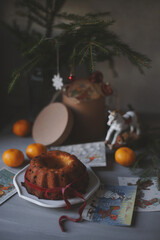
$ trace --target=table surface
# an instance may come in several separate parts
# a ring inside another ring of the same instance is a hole
[[[126,227],[112,226],[105,224],[92,223],[87,221],[83,221],[78,223],[67,221],[65,223],[66,232],[61,232],[58,222],[59,216],[66,214],[73,217],[78,217],[77,212],[79,205],[72,206],[72,210],[67,210],[63,208],[53,209],[41,207],[25,200],[19,197],[17,193],[0,206],[0,240],[7,240],[19,239],[28,240],[35,240],[66,239],[70,240],[74,239],[78,240],[80,239],[95,240],[99,239],[120,240],[144,240],[159,240],[160,236],[160,226],[159,222],[160,216],[160,212],[134,212],[131,227]],[[117,176],[133,176],[130,170],[117,164],[113,161],[105,168],[92,168],[102,183],[106,183],[112,185],[118,185]],[[10,148],[17,148],[21,150],[25,153],[26,147],[30,144],[34,142],[31,136],[23,138],[13,135],[10,127],[9,127],[1,132],[0,137],[0,155],[2,155],[4,151]],[[10,168],[5,166],[1,157],[0,164],[0,168],[5,167],[15,172],[15,173],[22,169],[25,165],[20,168]],[[29,163],[26,156],[25,164]]]

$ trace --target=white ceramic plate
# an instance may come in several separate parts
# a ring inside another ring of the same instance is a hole
[[[14,176],[13,182],[18,193],[19,197],[20,197],[28,201],[36,204],[40,206],[50,208],[54,208],[65,207],[66,205],[65,201],[63,200],[55,200],[39,199],[35,196],[28,193],[25,187],[23,187],[21,183],[24,182],[24,176],[25,172],[29,165],[28,165],[24,168]],[[89,176],[89,185],[86,192],[83,196],[86,200],[97,190],[100,184],[100,181],[91,168],[87,167],[87,169]],[[75,197],[77,198],[68,199],[72,206],[73,205],[84,201],[80,198]]]

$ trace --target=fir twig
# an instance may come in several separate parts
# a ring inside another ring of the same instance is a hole
[[[135,174],[137,169],[138,170],[137,173],[141,177],[142,177],[156,176],[158,187],[160,191],[160,137],[159,132],[160,128],[150,129],[152,128],[148,128],[143,131],[145,131],[145,135],[144,138],[146,139],[146,143],[143,149],[141,149],[141,153],[137,155],[137,159],[135,163],[131,168],[134,172]]]
[[[90,51],[91,65],[91,71],[94,72],[95,67],[93,59],[93,49],[92,42],[90,42]]]
[[[39,42],[35,44],[32,48],[26,51],[22,54],[22,56],[26,56],[34,53],[35,49],[36,51],[38,47],[45,41],[45,37],[43,35]]]
[[[107,54],[107,56],[110,52],[110,50],[105,47],[100,43],[95,41],[94,41],[91,43],[102,51],[102,52]]]
[[[81,50],[79,53],[79,55],[82,55],[81,60],[80,58],[79,64],[82,64],[87,56],[88,56],[90,47],[88,44],[87,46],[86,46],[82,49]]]
[[[43,6],[44,5],[39,2],[41,1],[29,0],[18,0],[20,1],[16,1],[16,6],[19,7],[23,8],[27,7],[29,9],[33,9],[33,8],[43,12],[46,13],[47,11],[45,7]]]
[[[90,53],[90,60],[91,72],[93,73],[95,71],[96,63],[96,54],[95,47],[92,41],[91,40],[89,45]]]
[[[25,76],[30,70],[32,70],[34,66],[36,66],[39,61],[40,61],[41,57],[42,56],[36,56],[30,60],[25,64],[18,69],[13,72],[12,75],[12,79],[13,79],[9,85],[8,92],[9,93],[11,92],[17,81],[17,79],[18,81],[21,75]]]
[[[136,65],[139,69],[142,74],[143,72],[142,67],[150,68],[151,67],[150,62],[151,64],[151,60],[148,57],[133,50],[126,44],[125,44],[118,40],[119,41],[116,41],[112,44],[115,44],[115,49],[118,50],[119,53],[123,55],[127,55],[129,60],[133,63],[132,64]]]
[[[8,92],[9,94],[12,90],[17,81],[20,77],[20,72],[17,72],[17,73],[14,77],[10,84],[9,83]]]
[[[46,18],[43,14],[39,13],[36,9],[32,9],[32,12],[29,11],[27,14],[26,11],[18,10],[16,12],[17,15],[21,17],[25,17],[30,19],[31,15],[32,16],[34,17],[35,18],[33,19],[38,18],[40,22],[40,19],[42,23],[43,21],[43,25],[46,21]],[[38,23],[40,23],[39,21]]]

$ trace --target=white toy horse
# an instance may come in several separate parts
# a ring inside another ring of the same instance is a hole
[[[110,127],[107,133],[105,140],[106,144],[111,140],[111,137],[113,137],[111,143],[112,147],[116,142],[116,140],[119,134],[124,131],[128,129],[129,128],[131,133],[132,132],[135,131],[137,135],[140,135],[140,128],[137,117],[134,111],[129,111],[122,115],[119,113],[115,111],[108,111],[109,113],[107,125],[110,126]]]

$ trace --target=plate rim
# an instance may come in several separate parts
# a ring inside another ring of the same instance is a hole
[[[40,206],[48,208],[59,208],[67,206],[64,200],[55,200],[39,199],[35,196],[28,193],[26,189],[26,194],[23,194],[21,188],[22,190],[21,182],[19,182],[17,178],[18,178],[19,175],[23,175],[23,178],[26,170],[29,166],[29,164],[22,169],[15,175],[13,179],[13,183],[17,191],[19,197],[23,199],[33,203]],[[88,172],[91,177],[96,181],[96,185],[94,185],[89,192],[87,192],[82,196],[86,199],[85,200],[89,199],[98,188],[100,185],[100,181],[96,174],[93,171],[90,166],[86,166]],[[67,199],[70,203],[72,205],[74,205],[83,202],[83,199],[76,197],[75,198]],[[38,199],[33,199],[36,198]],[[46,202],[49,201],[51,202]],[[89,184],[91,184],[90,182]],[[89,186],[88,187],[89,189]]]

